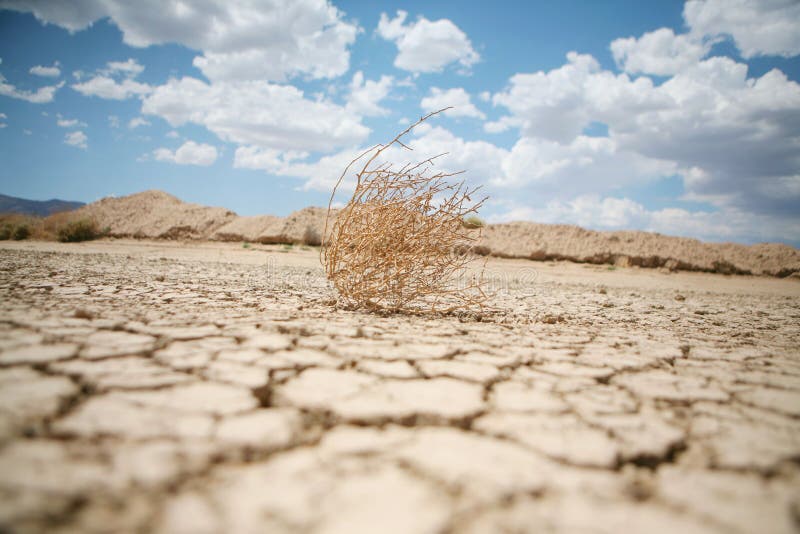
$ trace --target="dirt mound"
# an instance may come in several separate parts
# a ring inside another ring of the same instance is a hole
[[[284,218],[268,215],[239,217],[219,228],[211,235],[211,239],[223,241],[247,241],[267,244],[288,243],[314,245],[320,245],[325,223],[326,209],[317,207],[308,207],[295,212]]]
[[[786,277],[800,272],[800,251],[790,246],[779,244],[744,245],[731,243],[705,243],[698,240],[637,231],[602,232],[583,229],[577,226],[514,222],[486,226],[478,243],[478,253],[502,257],[538,260],[566,260],[575,262],[713,272],[727,274],[753,274]],[[319,245],[324,231],[326,209],[317,207],[304,208],[285,217],[265,215],[241,217],[229,210],[186,203],[167,193],[151,190],[121,198],[106,198],[78,209],[76,215],[93,217],[101,229],[107,228],[110,236],[171,239],[208,239],[222,241],[245,241],[269,244],[284,243]]]
[[[167,239],[207,239],[218,228],[235,219],[237,215],[230,210],[187,203],[162,191],[151,190],[127,196],[116,198],[111,197],[105,198],[76,210],[76,215],[94,218],[100,228],[107,229],[109,235],[119,237],[156,238]]]
[[[539,260],[566,260],[585,263],[610,264],[622,266],[663,267],[673,270],[687,270],[713,272],[727,274],[762,274],[784,277],[800,270],[800,251],[787,245],[779,244],[761,244],[749,246],[731,243],[705,243],[695,239],[667,236],[656,233],[636,231],[600,232],[569,225],[553,225],[522,222],[486,226],[478,245],[478,252],[495,256]]]
[[[211,240],[224,241],[243,241],[268,243],[276,241],[263,240],[265,236],[280,234],[280,230],[283,226],[283,218],[277,216],[265,215],[257,216],[240,216],[215,230],[211,236]]]

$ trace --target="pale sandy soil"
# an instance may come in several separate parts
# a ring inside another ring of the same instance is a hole
[[[798,280],[700,274],[517,260],[491,260],[486,267],[497,291],[492,311],[445,317],[382,316],[337,308],[313,249],[217,243],[179,243],[116,240],[73,245],[27,242],[0,245],[0,531],[32,532],[796,532],[800,526],[800,287]]]

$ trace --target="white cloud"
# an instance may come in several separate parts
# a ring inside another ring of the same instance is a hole
[[[108,62],[106,67],[97,71],[93,76],[86,81],[70,85],[73,89],[85,96],[96,96],[103,99],[124,100],[136,96],[140,97],[150,93],[153,89],[150,85],[135,81],[134,78],[143,71],[144,67],[132,59],[122,62]]]
[[[481,58],[473,48],[468,36],[449,19],[430,20],[420,16],[417,21],[404,24],[408,14],[404,11],[398,10],[395,18],[391,19],[382,12],[376,32],[383,38],[395,42],[399,52],[393,64],[401,69],[416,73],[441,71],[447,65],[457,62],[464,68],[469,68]]]
[[[675,172],[675,163],[650,158],[621,148],[616,140],[610,138],[578,136],[568,145],[545,139],[524,137],[516,142],[502,162],[502,174],[492,182],[494,186],[519,190],[524,188],[550,198],[563,198],[590,192],[604,193],[622,187],[641,184]]]
[[[111,74],[120,73],[129,77],[134,77],[144,71],[144,67],[132,58],[130,58],[124,62],[120,61],[112,61],[107,63],[107,69],[104,71]]]
[[[453,88],[445,90],[436,87],[432,87],[428,96],[424,97],[421,102],[421,108],[427,112],[431,112],[452,106],[452,108],[444,112],[445,115],[452,117],[469,117],[485,119],[485,114],[478,110],[471,101],[470,95],[462,88]]]
[[[675,35],[672,29],[662,28],[655,31],[646,33],[639,38],[623,38],[612,41],[610,48],[617,64],[622,70],[631,73],[642,73],[663,76],[673,75],[696,63],[706,55],[710,48],[709,44],[700,42],[689,35]]]
[[[143,102],[141,113],[163,117],[173,127],[189,123],[201,124],[225,141],[271,149],[327,151],[361,141],[369,134],[369,129],[343,107],[325,100],[310,100],[305,98],[302,91],[290,85],[279,85],[261,82],[219,82],[211,85],[190,77],[170,80],[165,84],[156,88]]]
[[[283,81],[292,76],[303,75],[315,78],[331,78],[345,73],[349,67],[349,47],[354,42],[359,29],[355,24],[345,21],[342,12],[325,0],[273,0],[269,2],[230,2],[223,0],[209,0],[202,2],[187,2],[180,0],[143,0],[132,3],[126,0],[86,0],[65,4],[58,2],[37,3],[11,0],[4,2],[4,7],[33,13],[39,20],[59,25],[73,31],[82,30],[97,20],[107,16],[121,29],[124,43],[137,48],[174,42],[202,52],[193,62],[211,80],[242,80],[265,79],[273,81]]]
[[[88,139],[85,133],[79,130],[77,131],[73,131],[66,134],[64,139],[64,143],[84,150],[88,148],[87,143]]]
[[[506,125],[518,123],[524,138],[548,140],[564,147],[572,146],[584,129],[594,122],[607,125],[616,155],[637,155],[637,161],[667,162],[683,175],[687,194],[696,199],[763,212],[787,212],[795,210],[800,197],[794,186],[800,167],[800,86],[775,69],[756,79],[747,79],[747,66],[724,57],[713,57],[688,66],[658,87],[647,76],[632,80],[625,74],[618,75],[602,70],[592,57],[569,53],[567,65],[547,72],[514,75],[507,90],[494,95],[493,102],[511,111]],[[618,175],[638,176],[637,166],[630,168],[628,159],[622,159],[616,166]]]
[[[154,151],[152,156],[159,161],[165,161],[183,165],[189,165],[208,166],[214,163],[217,158],[217,150],[214,146],[206,144],[199,144],[192,141],[187,141],[174,152],[166,148],[159,148]]]
[[[466,140],[441,127],[425,123],[414,130],[411,137],[402,141],[415,149],[412,153],[396,146],[383,153],[382,157],[398,166],[446,153],[446,156],[436,161],[435,170],[447,172],[467,171],[463,177],[473,184],[487,186],[497,198],[525,196],[565,200],[581,194],[605,194],[625,186],[635,185],[677,172],[674,163],[651,159],[632,152],[622,151],[613,139],[579,136],[569,146],[542,139],[522,138],[509,150],[481,140]],[[347,164],[356,156],[369,147],[350,147],[315,161],[307,161],[308,154],[297,152],[287,157],[278,151],[266,151],[251,147],[240,147],[235,153],[235,167],[262,169],[274,174],[305,179],[305,189],[329,190]]]
[[[556,224],[571,224],[603,230],[619,230],[635,228],[647,231],[714,241],[743,240],[749,242],[780,241],[792,236],[796,240],[800,235],[800,222],[796,219],[778,216],[755,214],[733,208],[725,208],[713,211],[704,210],[692,211],[681,208],[668,208],[649,210],[639,203],[624,197],[607,197],[596,195],[581,195],[565,201],[550,201],[539,207],[524,206],[514,203],[504,211],[490,215],[487,219],[493,223],[524,220]]]
[[[566,201],[549,201],[543,209],[533,210],[531,214],[537,221],[553,223],[564,223],[575,224],[585,227],[608,229],[618,229],[636,227],[641,227],[647,224],[647,210],[641,205],[627,198],[606,197],[602,198],[596,195],[582,195]]]
[[[119,117],[115,115],[110,115],[108,116],[109,126],[112,128],[119,128],[120,124]]]
[[[413,148],[413,153],[398,146],[391,147],[382,154],[381,161],[391,162],[398,167],[410,162],[417,162],[446,153],[445,157],[436,160],[435,171],[454,172],[469,170],[464,178],[474,184],[484,184],[496,179],[501,168],[501,161],[508,151],[483,141],[466,141],[439,127],[427,127],[423,124],[415,129],[413,139],[402,139]],[[357,156],[369,148],[364,146],[346,148],[336,153],[324,156],[315,161],[307,161],[308,154],[299,151],[287,154],[250,147],[240,147],[235,154],[234,167],[261,169],[273,174],[304,179],[304,188],[329,192],[347,165]],[[352,187],[352,181],[346,179],[343,192]]]
[[[684,18],[694,35],[712,37],[720,35],[730,35],[744,58],[750,58],[761,55],[774,55],[789,57],[800,55],[800,4],[795,0],[689,0],[684,6]]]
[[[569,142],[581,132],[588,119],[585,102],[586,98],[586,81],[599,70],[599,65],[593,57],[570,52],[568,56],[568,64],[548,72],[523,73],[512,75],[509,88],[493,96],[493,104],[508,108],[519,124],[524,135],[542,137],[562,142]]]
[[[142,117],[135,117],[129,121],[128,126],[129,129],[133,129],[137,128],[141,126],[147,126],[151,124],[151,123]]]
[[[495,134],[504,132],[512,128],[515,128],[523,126],[524,122],[512,116],[504,116],[496,121],[491,121],[484,123],[484,132]]]
[[[258,169],[279,174],[301,176],[300,174],[292,174],[287,170],[287,166],[293,162],[307,158],[309,153],[301,151],[284,151],[273,149],[266,149],[250,145],[248,146],[241,146],[236,149],[234,157],[234,168]]]
[[[66,128],[87,127],[86,123],[83,122],[76,119],[65,119],[60,116],[57,120],[57,125],[62,128]]]
[[[4,122],[7,118],[6,114],[4,113],[0,113],[0,128],[4,128],[8,125]]]
[[[171,138],[179,138],[180,136],[177,131],[173,130],[170,130],[166,135],[166,137]]]
[[[53,86],[47,86],[41,87],[33,91],[22,90],[18,89],[13,85],[7,82],[4,76],[0,73],[0,95],[22,100],[32,103],[40,104],[52,102],[54,98],[56,91],[64,85],[63,81]],[[0,63],[2,63],[1,58]]]
[[[95,76],[87,81],[71,85],[72,88],[85,96],[96,96],[103,99],[122,100],[135,96],[141,96],[149,93],[153,90],[149,85],[129,79],[118,81],[106,76]]]
[[[33,13],[36,18],[42,22],[56,24],[73,32],[86,28],[94,21],[104,16],[104,9],[100,1],[53,2],[32,2],[25,0],[3,0],[3,8]]]
[[[45,77],[56,77],[60,76],[61,72],[57,61],[54,65],[47,67],[48,66],[37,65],[33,67],[29,70],[29,73],[35,75]]]
[[[357,71],[354,75],[350,87],[350,92],[347,101],[346,108],[348,112],[363,116],[384,116],[390,112],[378,104],[388,95],[393,83],[393,77],[384,75],[377,81],[371,80],[365,80],[362,71]]]

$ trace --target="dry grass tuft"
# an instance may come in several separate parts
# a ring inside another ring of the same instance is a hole
[[[446,312],[465,308],[482,307],[488,298],[483,286],[483,269],[468,277],[468,265],[473,259],[472,248],[481,231],[464,224],[465,217],[475,213],[487,198],[472,203],[471,198],[478,189],[468,189],[464,183],[449,183],[448,179],[462,173],[432,173],[435,157],[394,170],[392,163],[380,163],[379,156],[393,144],[410,150],[400,139],[429,117],[446,110],[440,110],[422,118],[385,145],[377,145],[359,156],[348,165],[333,190],[329,204],[322,244],[322,261],[328,277],[347,304],[375,309],[412,312]],[[366,162],[356,176],[356,186],[352,197],[336,216],[329,235],[328,230],[336,191],[352,166],[364,158]]]
[[[29,239],[68,242],[75,242],[95,239],[108,235],[108,229],[99,230],[97,224],[92,218],[80,217],[73,211],[53,213],[45,217],[12,213],[6,214],[0,214],[0,240],[14,239],[18,240]]]

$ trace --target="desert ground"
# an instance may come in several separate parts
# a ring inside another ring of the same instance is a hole
[[[81,243],[3,242],[0,252],[0,532],[312,532],[485,533],[508,532],[797,532],[800,528],[800,282],[796,279],[722,275],[610,266],[491,258],[485,266],[495,295],[488,310],[440,316],[378,314],[338,307],[313,247],[121,240]]]

